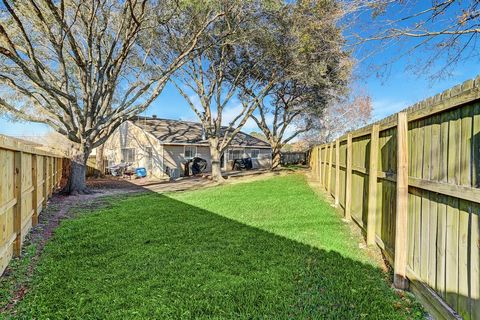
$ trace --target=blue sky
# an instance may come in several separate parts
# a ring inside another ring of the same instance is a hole
[[[387,61],[397,56],[399,51],[398,45],[392,45],[381,53],[366,60],[362,60],[368,50],[364,50],[354,53],[354,57],[361,62],[358,69],[361,76],[356,84],[369,94],[373,101],[373,120],[377,120],[399,111],[413,104],[418,101],[434,95],[466,80],[474,78],[480,74],[480,66],[478,59],[474,61],[466,61],[457,65],[450,76],[432,81],[428,79],[428,70],[415,70],[417,74],[411,70],[407,70],[407,66],[412,63],[412,56],[407,56],[388,66],[388,76],[379,77],[374,73],[366,72],[367,66],[378,61]],[[155,114],[160,117],[164,118],[188,120],[196,120],[195,116],[174,86],[169,84],[160,96],[143,115],[150,115]],[[13,123],[5,119],[0,118],[0,134],[16,136],[41,136],[50,130],[47,126],[40,124],[24,123]],[[259,131],[253,121],[249,121],[244,128],[245,132]],[[227,113],[233,116],[238,105],[232,103]],[[428,53],[416,50],[416,58],[420,58]],[[438,59],[438,65],[442,65],[443,59]],[[227,114],[226,121],[230,118]],[[369,18],[365,16],[364,21]]]
[[[387,78],[378,78],[373,75],[361,83],[366,87],[366,91],[372,96],[374,110],[373,115],[375,120],[380,119],[399,111],[411,105],[420,100],[425,99],[464,81],[475,77],[480,74],[480,64],[463,65],[459,66],[457,71],[449,78],[433,83],[424,78],[420,78],[405,71],[402,64],[398,63],[391,75]],[[162,94],[144,114],[149,115],[155,114],[162,118],[192,120],[196,120],[195,116],[183,98],[178,94],[173,86],[168,85]],[[47,126],[39,124],[25,123],[13,123],[4,119],[0,119],[0,134],[16,136],[39,136],[44,134],[50,130]],[[258,131],[254,123],[250,121],[243,131],[249,132],[254,130]]]

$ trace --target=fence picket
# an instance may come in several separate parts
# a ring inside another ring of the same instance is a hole
[[[339,207],[340,199],[340,141],[338,138],[335,143],[336,143],[335,152],[336,150],[335,163],[335,197],[334,195],[335,201],[335,206]]]
[[[46,200],[57,184],[48,185],[47,159],[59,159],[60,155],[46,152],[27,145],[21,140],[0,135],[0,227],[2,231],[0,238],[0,275],[2,274],[13,256],[19,256],[21,252],[22,241],[33,225],[38,224],[39,204],[43,202],[46,206]]]
[[[398,288],[406,288],[408,284],[415,292],[427,297],[428,305],[448,318],[456,317],[451,308],[465,318],[480,319],[480,239],[480,76],[476,79],[468,81],[458,90],[448,90],[432,98],[416,104],[400,113],[345,135],[332,142],[316,147],[323,152],[318,165],[322,167],[321,181],[325,188],[335,199],[336,204],[344,202],[344,215],[346,219],[352,218],[366,234],[367,244],[377,243],[394,267],[395,276],[394,283]],[[346,145],[346,166],[340,166],[338,148]],[[332,165],[346,171],[344,175],[332,177]],[[379,138],[373,133],[378,126]]]
[[[379,125],[373,125],[372,127],[370,143],[369,165],[368,188],[368,198],[367,233],[367,244],[371,245],[375,244],[376,223],[377,209],[377,183],[378,161],[379,135]]]

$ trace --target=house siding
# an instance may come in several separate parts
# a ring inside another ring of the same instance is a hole
[[[256,159],[252,158],[252,163],[253,169],[266,169],[271,168],[272,160],[272,154],[271,149],[266,148],[248,147],[229,147],[225,153],[226,157],[225,162],[226,160],[226,164],[225,171],[232,171],[232,163],[233,159],[230,156],[230,150],[240,150],[242,154],[242,158],[252,157],[252,150],[258,150],[258,156]]]
[[[118,164],[123,160],[122,153],[122,148],[131,148],[135,149],[135,160],[131,163],[135,167],[143,167],[147,168],[147,175],[155,177],[162,178],[166,176],[165,174],[163,156],[163,147],[158,140],[131,123],[126,122],[115,131],[105,144],[104,149],[104,154],[108,161],[109,165]],[[151,148],[151,155],[150,164],[148,158],[149,148]]]
[[[168,177],[167,171],[172,173],[176,176],[183,176],[185,164],[187,160],[185,157],[185,145],[190,146],[195,146],[195,144],[174,145],[172,144],[163,144],[155,137],[129,121],[119,127],[105,143],[104,153],[110,165],[121,163],[123,159],[122,152],[122,148],[131,148],[135,149],[135,158],[132,164],[135,167],[143,167],[147,168],[147,175],[151,177],[160,178],[164,178]],[[241,150],[242,157],[252,157],[252,150],[258,150],[258,159],[252,159],[253,169],[266,169],[271,167],[271,149],[267,148],[249,147],[237,147],[233,146],[226,149],[225,154],[223,170],[228,171],[232,170],[231,163],[231,159],[229,159],[229,150]],[[207,162],[207,171],[211,171],[211,159],[209,147],[197,145],[197,151],[196,156],[206,160]],[[151,148],[151,166],[148,161],[149,148]]]
[[[164,145],[164,156],[165,166],[171,169],[177,169],[180,176],[184,175],[185,162],[189,161],[185,158],[184,153],[185,146],[181,145],[180,146],[174,145]],[[209,148],[205,146],[197,146],[197,151],[196,156],[203,159],[207,161],[207,171],[211,171],[211,158]]]

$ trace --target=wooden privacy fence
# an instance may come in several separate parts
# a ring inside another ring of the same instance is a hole
[[[22,243],[29,230],[38,222],[38,217],[55,188],[59,186],[62,176],[63,161],[62,156],[47,152],[22,144],[21,140],[7,137],[0,135],[0,275],[2,274],[12,257],[20,254]]]
[[[400,288],[406,288],[408,284],[427,305],[432,313],[439,318],[453,318],[459,315],[466,319],[480,319],[480,218],[480,77],[477,77],[374,124],[350,133],[330,143],[314,147],[311,153],[310,163],[313,173],[343,211],[346,219],[352,219],[364,232],[368,244],[377,244],[383,251],[387,259],[394,268],[394,284]]]
[[[281,155],[281,163],[282,165],[295,164],[302,164],[300,163],[306,164],[307,160],[307,153],[305,152],[282,152]]]

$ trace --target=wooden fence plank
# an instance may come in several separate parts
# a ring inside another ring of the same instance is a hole
[[[328,167],[327,186],[327,191],[329,195],[331,192],[331,186],[332,170],[333,152],[333,144],[332,142],[329,146],[329,158]]]
[[[407,249],[408,255],[407,260],[407,264],[412,270],[414,267],[414,231],[415,227],[414,222],[415,222],[414,215],[414,207],[415,201],[414,203],[413,195],[409,193],[408,196],[408,208],[407,231]]]
[[[368,181],[368,205],[367,228],[367,244],[371,245],[375,244],[375,232],[377,212],[377,182],[378,162],[379,140],[379,125],[373,125],[372,128],[370,143],[370,161]]]
[[[480,212],[480,206],[475,203],[473,213],[471,217],[471,249],[470,270],[471,268],[470,287],[471,318],[474,319],[480,315],[480,220],[479,216]]]
[[[429,258],[429,241],[430,213],[430,207],[429,192],[424,190],[420,191],[421,197],[421,211],[420,220],[421,218],[420,237],[420,270],[417,271],[422,279],[428,280],[428,272],[429,264],[428,266]]]
[[[5,269],[13,256],[19,256],[21,253],[21,247],[25,236],[33,225],[37,222],[38,214],[38,205],[43,195],[40,190],[45,191],[47,187],[47,181],[43,181],[41,174],[47,170],[42,170],[43,160],[49,157],[56,160],[58,156],[32,147],[27,145],[23,145],[21,140],[0,135],[0,254],[0,275]]]
[[[471,245],[470,241],[471,233],[471,220],[474,208],[471,202],[460,200],[459,206],[458,263],[458,301],[457,312],[466,319],[471,317],[471,291],[470,284],[471,270],[469,263],[471,256]],[[460,110],[461,120],[461,130],[459,143],[461,152],[459,165],[460,175],[460,184],[469,188],[472,186],[472,163],[471,159],[472,153],[472,132],[473,106],[466,106]]]
[[[322,152],[322,148],[320,147],[318,147],[318,157],[317,161],[318,173],[317,173],[319,181],[321,182],[322,170],[321,162]]]
[[[406,276],[407,258],[407,234],[408,212],[408,143],[407,139],[408,129],[407,114],[402,112],[398,113],[397,136],[397,161],[396,212],[396,228],[395,249],[394,272],[394,286],[400,289],[406,289],[408,286],[408,281]]]
[[[345,219],[347,220],[351,220],[351,212],[352,190],[352,159],[353,155],[352,140],[352,136],[350,133],[347,137],[347,146],[346,175],[346,179],[345,202]]]
[[[320,147],[322,151],[321,154],[321,163],[320,161],[321,171],[320,180],[322,188],[324,185],[325,167],[325,158],[326,150],[324,145],[321,145]]]
[[[344,204],[345,218],[351,217],[366,234],[367,243],[376,242],[394,267],[394,283],[397,287],[406,288],[408,284],[407,278],[412,279],[412,288],[419,287],[430,303],[434,304],[433,290],[446,301],[437,305],[435,314],[447,318],[459,318],[452,311],[452,307],[465,318],[480,319],[480,238],[480,77],[453,90],[449,90],[399,114],[363,128],[339,138],[342,158],[345,151],[345,164],[340,162],[338,141],[324,145],[319,165],[323,170],[322,182],[328,192],[334,196],[336,204]],[[378,156],[373,155],[376,140],[370,136],[374,125],[379,126]],[[470,93],[458,98],[460,92],[465,89]],[[398,130],[403,116],[402,131]],[[377,180],[375,193],[372,182]],[[334,165],[336,170],[334,177],[332,170]],[[368,229],[374,224],[374,232]],[[377,169],[372,168],[378,160]],[[370,205],[372,196],[376,201]],[[345,139],[347,146],[341,145]],[[371,223],[372,217],[378,221]],[[341,169],[340,178],[336,175]]]
[[[54,179],[53,174],[54,170],[54,158],[50,157],[49,158],[49,187],[48,185],[49,190],[48,191],[49,197],[51,197],[53,193],[54,185]]]
[[[480,317],[480,217],[479,219],[480,211],[480,204],[475,204],[472,216],[471,225],[471,259],[470,263],[471,273],[471,277],[470,281],[471,287],[471,318]],[[480,188],[480,102],[476,102],[473,107],[473,126],[471,142],[472,140],[472,157],[473,161],[472,172],[472,187]]]
[[[43,186],[42,184],[43,190],[43,208],[46,208],[49,195],[48,184],[48,157],[44,156],[43,159]]]
[[[472,171],[472,187],[480,188],[480,102],[474,103],[473,117],[473,122],[472,139],[471,137],[472,145],[472,158],[473,162]]]
[[[430,214],[429,220],[428,247],[429,245],[428,266],[428,273],[427,277],[428,279],[427,283],[431,288],[435,289],[436,285],[437,255],[437,223],[438,219],[437,214],[437,198],[435,194],[429,192],[430,201],[429,202],[430,206],[429,210]]]
[[[335,206],[339,207],[340,199],[340,141],[338,138],[336,141],[336,145],[335,149],[336,153],[335,160],[335,197],[334,195],[335,201]]]
[[[22,237],[21,233],[22,225],[22,207],[23,203],[22,196],[23,196],[22,191],[22,158],[23,154],[22,151],[15,151],[14,159],[15,191],[15,195],[16,203],[14,207],[14,216],[13,223],[14,227],[13,230],[15,234],[15,238],[13,254],[16,256],[20,256]]]
[[[33,190],[32,197],[32,207],[33,211],[32,220],[32,225],[35,226],[38,222],[38,197],[37,199],[38,194],[37,190],[38,186],[37,176],[37,157],[36,155],[32,155],[32,167],[31,169]]]
[[[456,291],[458,292],[458,305],[456,309],[459,314],[466,319],[470,318],[469,297],[469,279],[471,275],[471,271],[469,267],[470,252],[469,237],[470,236],[469,232],[472,209],[471,203],[464,201],[460,201],[459,216],[458,251],[458,287]]]
[[[437,218],[437,242],[436,283],[435,288],[437,292],[441,297],[445,299],[446,295],[445,289],[446,277],[446,252],[447,230],[446,232],[447,224],[447,214],[446,197],[439,194],[437,204],[438,209]]]
[[[446,301],[452,308],[457,309],[458,295],[457,293],[458,289],[458,235],[459,227],[458,223],[459,219],[458,200],[459,199],[449,198],[447,208],[447,229],[446,240],[447,238],[446,247],[446,284],[445,288],[446,296]]]
[[[327,151],[325,145],[322,145],[321,148],[322,148],[322,152],[321,173],[321,186],[325,187],[325,174],[326,172],[325,167],[326,157]]]

